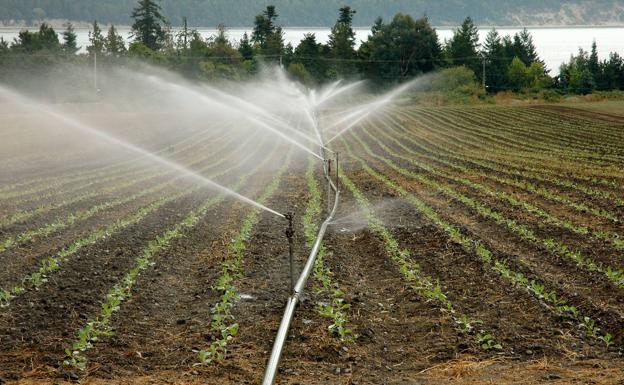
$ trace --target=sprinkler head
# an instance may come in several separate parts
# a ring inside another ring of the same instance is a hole
[[[294,226],[293,228],[294,213],[290,212],[287,213],[283,215],[289,223],[289,224],[285,232],[286,237],[290,239],[294,236]]]

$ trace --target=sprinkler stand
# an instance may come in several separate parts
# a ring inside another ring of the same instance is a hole
[[[336,180],[335,186],[336,184],[336,189],[339,190],[339,154],[337,151],[335,154],[335,160],[336,164],[335,168]]]
[[[284,215],[288,222],[288,226],[285,232],[285,234],[288,240],[289,248],[289,261],[290,283],[290,292],[293,293],[295,284],[294,265],[294,228],[293,223],[294,217],[294,213],[290,212]]]
[[[327,186],[327,201],[328,213],[331,211],[332,207],[331,201],[332,189],[330,181],[331,181],[331,164],[332,160],[331,159],[327,159],[327,170],[326,168],[327,173],[326,176],[328,181]]]

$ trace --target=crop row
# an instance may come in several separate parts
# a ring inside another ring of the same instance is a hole
[[[51,185],[38,186],[40,191],[33,195],[30,191],[25,191],[20,198],[14,198],[10,200],[11,205],[16,207],[22,205],[51,200],[58,196],[66,197],[71,194],[91,187],[96,189],[100,186],[111,186],[121,180],[136,181],[147,180],[160,175],[161,168],[152,162],[149,166],[140,165],[140,161],[137,167],[132,167],[131,171],[123,170],[114,170],[100,177],[92,176],[81,182],[75,182],[71,181],[67,183],[61,182],[59,186]],[[187,157],[187,153],[192,155],[190,161],[197,156],[198,151],[190,151],[183,154]],[[206,143],[204,140],[200,140],[190,146],[202,145]],[[19,191],[14,193],[19,195]],[[47,205],[55,203],[52,202]]]
[[[345,174],[341,172],[340,177],[342,182],[353,195],[360,209],[367,221],[369,229],[380,238],[384,245],[386,252],[397,266],[403,278],[415,292],[428,300],[436,303],[442,311],[447,312],[453,320],[456,327],[461,333],[473,333],[475,325],[483,323],[457,311],[438,281],[426,275],[418,264],[412,261],[412,257],[409,249],[401,249],[399,243],[381,220],[374,215],[369,202],[359,189]],[[496,342],[492,334],[482,331],[474,336],[475,341],[482,349],[487,350],[494,349],[499,350],[503,347]]]
[[[598,262],[574,249],[561,240],[550,238],[542,238],[526,225],[509,218],[500,212],[496,211],[479,201],[462,194],[450,187],[439,183],[422,175],[403,169],[390,160],[373,152],[354,132],[352,135],[368,155],[382,162],[400,174],[412,178],[425,185],[459,202],[478,213],[483,218],[492,220],[499,225],[503,226],[521,239],[561,257],[569,259],[585,270],[602,273],[620,288],[624,288],[624,269],[618,269]],[[434,170],[426,166],[422,167],[416,161],[410,162],[424,170],[435,174]],[[377,142],[387,152],[392,151],[386,146]]]
[[[512,159],[515,164],[532,164],[541,168],[557,165],[559,167],[553,171],[558,171],[563,166],[571,166],[571,162],[562,162],[559,158],[548,152],[538,154],[531,152],[521,151]],[[476,126],[481,127],[489,126],[486,118],[471,125],[467,124],[463,124],[461,119],[449,119],[446,123],[442,124],[436,120],[432,120],[423,114],[415,114],[414,112],[402,111],[396,111],[400,114],[403,114],[417,120],[423,119],[429,125],[437,126],[449,134],[455,134],[457,129],[463,130],[468,129],[472,129]],[[610,177],[621,177],[611,163],[608,163],[598,170],[595,164],[583,163],[575,162],[573,168],[569,170],[571,175],[578,176],[578,167],[582,166],[584,172],[588,173],[595,172],[605,172],[605,168],[611,168],[614,172]],[[507,160],[505,155],[509,154],[509,149],[504,146],[499,149],[488,146],[486,151],[474,154],[484,157],[496,156]],[[483,148],[483,141],[478,141],[470,135],[462,135],[460,139],[456,134],[454,140],[456,140],[459,147],[469,145],[475,147]],[[530,137],[522,138],[526,141],[535,140]],[[544,164],[544,158],[551,160],[548,164]],[[500,128],[491,128],[490,130],[495,131]],[[453,128],[453,131],[448,130]]]
[[[26,195],[36,194],[48,190],[66,191],[65,185],[71,184],[90,185],[94,183],[104,182],[108,182],[122,177],[135,175],[140,172],[144,172],[144,166],[138,158],[133,160],[120,162],[113,165],[105,166],[99,169],[92,169],[80,171],[74,175],[63,178],[57,176],[42,178],[35,183],[30,183],[36,185],[25,189],[23,184],[17,191],[7,191],[0,193],[0,200],[14,199]],[[178,143],[156,152],[155,155],[165,155],[170,156],[178,154],[184,154],[193,147],[200,143],[213,140],[215,135],[206,135],[202,131],[191,138],[188,138]]]
[[[121,171],[131,171],[132,169],[141,167],[140,161],[143,156],[136,156],[136,157],[94,168],[86,169],[80,169],[77,171],[63,175],[63,180],[59,180],[59,176],[48,176],[40,177],[25,181],[23,181],[0,188],[0,197],[4,197],[7,192],[15,190],[29,191],[37,188],[31,186],[36,185],[48,186],[52,184],[71,181],[78,182],[82,182],[89,179],[104,177],[112,173],[117,173]],[[154,152],[155,155],[169,155],[183,152],[189,148],[189,146],[193,146],[196,141],[206,134],[203,130],[192,135],[187,136],[182,140],[159,150]],[[204,138],[209,140],[212,138],[217,137],[223,134],[224,130],[219,130]],[[176,150],[171,151],[172,147]]]
[[[33,217],[50,211],[59,209],[84,201],[120,191],[126,188],[139,185],[157,177],[163,177],[162,173],[155,172],[149,173],[141,173],[141,177],[134,177],[125,182],[111,185],[109,182],[108,187],[94,191],[87,191],[74,197],[62,200],[61,202],[52,202],[41,205],[34,209],[28,210],[22,210],[0,219],[0,227],[4,227]],[[239,142],[236,136],[230,138],[218,147],[220,152],[231,144]],[[204,160],[205,154],[199,153],[199,159],[194,159],[184,166],[191,168],[196,164],[200,163]],[[64,190],[61,195],[65,196],[73,191],[81,190],[90,184],[78,186],[74,189]],[[55,190],[48,194],[39,195],[38,199],[48,199],[60,193]],[[102,181],[97,182],[99,185]],[[171,172],[167,174],[175,174]]]
[[[432,128],[436,128],[435,133],[450,139],[453,147],[457,147],[476,156],[489,158],[493,156],[501,158],[505,161],[509,160],[509,149],[503,146],[497,149],[495,146],[490,146],[484,147],[484,140],[476,140],[470,135],[458,135],[456,131],[458,127],[461,123],[450,120],[446,122],[441,122],[437,119],[429,117],[424,114],[416,114],[413,112],[397,111],[397,114],[405,116],[413,121],[420,122],[426,127]],[[537,165],[541,167],[557,165],[559,167],[571,165],[570,160],[564,162],[557,157],[547,153],[537,154],[533,152],[521,151],[514,153],[513,164],[522,164]],[[590,164],[586,162],[575,162],[573,173],[578,173],[580,167],[582,167],[581,171],[585,173],[600,175],[606,171],[598,169],[595,163]],[[604,174],[608,177],[621,177],[620,173],[614,169],[612,173]],[[613,166],[609,162],[606,167]],[[430,134],[434,132],[429,129]],[[548,160],[547,164],[544,160]]]
[[[229,341],[237,335],[239,326],[232,312],[232,308],[241,299],[236,287],[236,281],[242,279],[244,275],[242,267],[245,255],[246,245],[250,238],[253,230],[259,221],[262,210],[254,207],[244,220],[238,233],[229,245],[227,259],[221,264],[221,274],[216,282],[215,287],[221,294],[219,301],[211,310],[211,329],[217,336],[206,349],[198,350],[198,359],[201,364],[224,360],[228,352],[227,348]],[[292,153],[292,147],[283,161],[282,165],[257,201],[261,204],[267,204],[268,200],[273,196],[279,187],[283,176],[290,164]]]
[[[474,124],[480,124],[484,122],[495,132],[512,132],[532,141],[546,143],[550,146],[555,146],[565,151],[571,148],[578,150],[617,155],[621,154],[623,147],[609,143],[613,138],[607,135],[595,127],[590,131],[587,127],[579,125],[568,125],[549,119],[537,118],[525,110],[512,109],[486,108],[488,109],[445,110],[450,116],[458,118],[467,118]]]
[[[548,290],[546,285],[535,279],[530,279],[522,273],[514,270],[504,261],[497,258],[488,248],[485,244],[462,233],[458,227],[444,220],[430,207],[421,200],[400,186],[395,182],[371,168],[364,160],[354,155],[348,143],[341,137],[341,142],[346,149],[348,156],[357,161],[363,170],[402,197],[426,218],[448,235],[450,240],[460,245],[465,251],[476,254],[484,265],[512,284],[524,288],[537,299],[542,301],[553,312],[560,315],[576,319],[581,327],[585,328],[587,336],[602,340],[608,346],[613,343],[613,335],[609,333],[601,334],[596,321],[582,314],[576,307],[569,305],[567,300],[557,292]]]
[[[181,176],[176,176],[171,179],[126,197],[104,202],[93,206],[87,210],[76,213],[69,214],[66,218],[60,218],[37,229],[26,231],[20,234],[0,240],[0,253],[8,249],[31,242],[40,237],[46,237],[61,230],[65,229],[77,223],[88,219],[103,211],[111,209],[132,202],[148,195],[161,192],[172,185],[178,180],[184,178]],[[132,185],[140,183],[142,181],[133,181],[127,184]],[[206,167],[197,171],[201,172],[205,171]],[[247,142],[240,146],[242,148]]]
[[[586,118],[575,114],[563,113],[558,112],[541,108],[534,108],[528,112],[537,119],[548,122],[551,121],[557,125],[565,127],[575,131],[588,132],[597,132],[598,134],[605,135],[604,138],[615,143],[619,143],[624,138],[624,134],[621,130],[622,124],[604,122],[596,119]]]
[[[201,187],[191,187],[177,194],[163,197],[150,204],[123,218],[118,219],[113,223],[104,228],[93,231],[81,238],[76,240],[71,244],[52,256],[44,258],[40,263],[37,271],[27,275],[22,279],[20,284],[8,289],[9,288],[0,289],[0,307],[6,307],[14,297],[22,293],[30,288],[37,288],[46,282],[50,274],[60,269],[62,264],[84,247],[98,242],[113,235],[130,226],[138,223],[148,215],[166,204],[176,201],[193,193],[201,189]],[[226,174],[239,165],[235,165],[227,169],[216,172],[207,177],[212,178]],[[228,161],[226,157],[222,157],[207,168],[216,168]],[[257,153],[253,150],[238,164],[243,164]]]
[[[331,333],[338,336],[344,341],[352,341],[352,330],[347,327],[348,320],[347,315],[350,306],[345,299],[345,293],[333,279],[333,274],[331,270],[325,263],[326,257],[331,257],[331,253],[328,253],[323,243],[321,243],[315,262],[313,269],[313,276],[320,286],[317,288],[318,293],[329,297],[329,302],[326,304],[319,304],[318,309],[321,315],[333,320],[328,329]],[[318,163],[314,159],[310,157],[309,164],[306,174],[306,179],[310,196],[303,220],[305,240],[307,248],[311,249],[315,243],[319,227],[322,200],[320,188],[315,176],[315,170],[314,166]]]
[[[578,136],[567,136],[563,128],[559,126],[556,133],[552,131],[553,125],[548,125],[549,129],[540,129],[540,124],[532,124],[528,126],[519,122],[512,117],[504,120],[496,120],[496,114],[488,113],[481,114],[475,110],[464,111],[460,114],[454,114],[452,110],[444,109],[435,112],[429,111],[420,111],[431,113],[431,116],[437,116],[449,122],[454,122],[465,129],[461,130],[470,135],[481,135],[490,141],[496,141],[506,148],[512,147],[522,151],[529,150],[535,153],[548,154],[556,154],[563,157],[596,158],[612,162],[623,161],[619,154],[620,148],[616,146],[610,147],[608,140],[601,140],[599,145],[592,147],[587,146],[587,140],[581,141]]]
[[[149,242],[135,261],[135,266],[126,273],[108,292],[98,315],[90,319],[76,334],[78,338],[71,346],[65,349],[66,357],[64,363],[82,371],[86,368],[87,362],[85,352],[93,347],[93,343],[97,342],[99,338],[112,335],[113,332],[111,326],[112,315],[120,310],[122,303],[132,295],[132,289],[141,272],[154,265],[153,258],[155,254],[168,248],[173,240],[183,237],[185,233],[192,229],[207,215],[208,211],[225,200],[225,194],[221,193],[204,201],[199,207],[191,211],[184,219]],[[240,176],[230,188],[234,191],[239,190],[247,180],[266,164],[275,151],[275,146],[270,155],[246,173]],[[231,170],[225,170],[212,176],[214,178],[228,174]]]
[[[589,227],[577,224],[572,221],[565,219],[561,219],[525,200],[517,198],[513,195],[500,190],[493,189],[489,187],[466,178],[460,177],[450,173],[445,172],[426,163],[416,160],[421,157],[435,161],[468,175],[473,174],[473,170],[467,168],[442,159],[417,153],[397,139],[393,137],[384,130],[376,130],[375,133],[382,137],[384,141],[390,142],[397,146],[406,154],[412,155],[409,157],[393,151],[381,141],[376,138],[366,129],[361,129],[365,134],[391,156],[407,161],[431,174],[451,180],[464,185],[510,204],[523,210],[548,224],[564,229],[568,230],[582,236],[587,236],[594,240],[601,240],[611,243],[612,247],[617,250],[624,250],[624,242],[618,234],[607,231],[593,230]]]
[[[476,160],[471,157],[449,151],[443,144],[437,145],[422,135],[414,137],[418,140],[411,139],[414,134],[404,129],[397,128],[405,140],[431,154],[438,154],[437,158],[441,160],[441,155],[465,163],[474,165],[478,167],[473,169],[472,174],[506,185],[524,190],[564,205],[573,210],[583,214],[590,213],[595,216],[604,218],[617,223],[621,220],[616,214],[599,207],[593,207],[588,204],[574,201],[568,197],[557,192],[537,185],[529,181],[501,176],[497,174],[514,174],[505,167]],[[494,172],[489,172],[481,171],[477,168],[483,168]],[[531,174],[525,177],[536,179]]]

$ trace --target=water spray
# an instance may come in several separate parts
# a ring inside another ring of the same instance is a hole
[[[24,105],[33,104],[38,110],[55,119],[66,124],[71,127],[112,144],[143,156],[148,159],[169,169],[177,171],[184,176],[192,179],[196,182],[205,187],[212,188],[238,200],[251,205],[280,217],[284,217],[284,215],[264,205],[238,193],[199,174],[175,162],[159,156],[140,147],[100,130],[69,117],[55,110],[40,103],[35,103],[18,93],[7,88],[0,86],[0,95],[15,100]]]

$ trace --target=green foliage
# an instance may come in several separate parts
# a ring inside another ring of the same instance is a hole
[[[244,36],[235,48],[226,40],[222,24],[216,37],[205,40],[197,32],[188,30],[187,19],[181,15],[175,17],[184,28],[174,36],[163,14],[177,10],[165,0],[165,12],[157,0],[139,0],[132,14],[132,30],[134,41],[127,50],[122,38],[112,25],[105,37],[96,20],[93,24],[87,49],[91,55],[106,53],[108,57],[140,59],[176,70],[191,78],[239,80],[257,72],[259,61],[282,62],[287,69],[291,65],[293,77],[307,84],[321,83],[339,78],[370,78],[380,85],[394,84],[437,69],[441,66],[463,66],[472,70],[480,83],[485,63],[485,81],[488,92],[507,90],[521,91],[548,101],[560,100],[558,92],[547,91],[553,86],[561,92],[585,94],[598,90],[624,89],[624,60],[615,52],[607,60],[599,61],[595,42],[590,53],[582,51],[561,67],[560,76],[551,79],[536,51],[531,34],[525,29],[511,36],[502,37],[494,30],[490,31],[480,51],[475,23],[470,17],[466,18],[443,49],[427,17],[415,20],[406,14],[396,13],[386,25],[380,17],[376,18],[369,37],[356,52],[353,26],[356,6],[366,7],[360,3],[341,7],[327,45],[318,43],[312,34],[306,35],[297,47],[284,45],[283,30],[277,23],[277,6],[271,5],[255,17],[252,37]],[[62,45],[54,30],[43,22],[37,32],[22,31],[12,45],[0,40],[0,80],[12,82],[24,71],[43,73],[50,70],[52,62],[66,63],[69,59],[87,66],[93,65],[83,57],[76,57],[76,36],[70,24],[64,32]],[[484,99],[477,86],[456,94],[431,96],[454,102],[467,102],[466,97]],[[39,16],[47,14],[44,8],[55,7],[35,7]],[[228,11],[236,7],[219,5]],[[245,12],[251,12],[251,7],[244,6]],[[300,4],[313,10],[318,7]],[[196,8],[192,13],[195,18],[198,12]],[[36,13],[30,8],[31,17]]]
[[[438,72],[432,77],[430,87],[431,91],[437,91],[445,93],[466,96],[479,94],[480,87],[476,80],[476,77],[473,71],[466,67],[463,66],[444,69]]]
[[[136,212],[124,218],[119,219],[105,228],[96,230],[84,237],[79,239],[53,256],[45,258],[41,261],[38,270],[24,277],[21,285],[16,286],[9,290],[0,289],[0,293],[5,293],[0,300],[0,307],[5,307],[9,305],[11,299],[27,290],[31,288],[37,288],[45,283],[48,275],[60,269],[62,263],[66,261],[84,247],[95,243],[127,227],[138,223],[144,218],[151,213],[168,203],[176,200],[200,188],[196,187],[173,195],[166,196],[148,205],[141,208]],[[153,193],[173,182],[166,182],[129,197],[123,198],[114,202],[103,203],[103,205],[109,205],[122,204],[145,194]],[[215,168],[224,162],[226,158],[223,158],[218,161],[205,167]],[[229,168],[217,173],[209,176],[213,178],[228,172]],[[91,211],[97,211],[105,206],[97,205]],[[233,137],[227,143],[235,140],[237,138]],[[180,150],[184,151],[186,147],[181,147]],[[148,178],[152,177],[152,174],[145,177]],[[148,246],[154,247],[153,243]],[[91,197],[91,195],[86,195],[86,197]],[[122,184],[121,188],[126,187]]]
[[[120,56],[126,52],[126,48],[125,43],[123,37],[119,35],[114,25],[111,25],[108,31],[107,36],[104,43],[104,47],[107,54],[114,56]]]
[[[157,50],[163,47],[166,39],[166,31],[164,26],[166,23],[165,17],[163,16],[161,8],[157,0],[139,0],[138,4],[131,14],[131,16],[134,21],[132,25],[132,32],[135,43],[140,43],[152,50]]]
[[[220,300],[211,310],[211,330],[219,335],[210,343],[207,349],[202,349],[196,352],[198,356],[199,364],[207,364],[222,361],[227,357],[227,343],[236,336],[239,328],[231,311],[235,303],[240,300],[234,281],[243,276],[243,264],[245,248],[254,228],[260,219],[261,209],[253,208],[243,222],[238,234],[229,245],[228,258],[222,263],[222,275],[216,280],[215,288],[221,292]],[[292,151],[289,151],[283,166],[279,169],[272,181],[258,199],[259,203],[264,204],[275,194],[281,182],[282,176],[290,164]],[[239,185],[252,174],[245,174],[239,181]],[[264,165],[271,157],[266,157],[264,161],[259,164],[258,168]]]
[[[261,56],[262,60],[277,62],[284,52],[284,44],[282,27],[276,25],[276,20],[278,16],[275,6],[269,5],[263,13],[255,16],[254,27],[251,40],[255,45],[258,54]]]
[[[296,80],[301,83],[305,85],[311,85],[313,82],[312,77],[303,64],[299,63],[290,63],[287,69],[288,73]]]
[[[15,51],[25,53],[29,53],[31,54],[43,51],[57,52],[61,49],[61,45],[59,41],[58,36],[52,27],[45,23],[42,23],[37,32],[30,32],[27,30],[20,31],[16,39],[11,48]]]
[[[426,16],[415,21],[411,16],[398,13],[389,24],[384,24],[381,19],[377,20],[367,41],[362,44],[359,50],[360,59],[371,61],[362,65],[363,71],[367,77],[380,82],[393,83],[405,80],[423,73],[429,72],[440,66],[442,62],[442,52],[436,31],[431,26]]]
[[[347,327],[348,322],[347,317],[347,312],[351,306],[345,300],[345,294],[332,279],[332,271],[325,265],[324,261],[327,254],[322,243],[315,261],[313,271],[314,277],[321,287],[316,291],[330,297],[330,303],[326,305],[319,305],[318,310],[321,315],[331,319],[333,323],[328,326],[328,330],[333,334],[339,336],[342,341],[349,342],[353,342],[353,333],[351,329]],[[306,174],[306,179],[310,196],[303,220],[306,245],[308,248],[312,248],[317,236],[318,227],[317,223],[320,219],[322,200],[319,185],[315,177],[314,167],[317,161],[310,157],[308,168]]]
[[[439,304],[442,310],[450,314],[461,333],[472,333],[474,325],[483,323],[478,320],[471,320],[466,314],[458,314],[448,297],[443,291],[439,282],[434,282],[431,277],[426,276],[421,270],[419,265],[410,261],[411,255],[407,249],[401,250],[398,242],[391,233],[387,230],[382,221],[373,215],[368,200],[350,179],[346,175],[340,174],[341,180],[346,188],[353,194],[360,209],[368,221],[368,227],[381,238],[384,244],[387,253],[398,266],[403,278],[410,284],[411,288],[428,300]],[[488,350],[494,348],[498,349],[503,348],[498,344],[496,344],[491,334],[487,334],[487,342],[479,335],[475,336],[475,340],[480,346],[484,344],[488,345]],[[357,157],[366,171],[373,173],[377,176],[382,176],[375,172]],[[342,139],[350,156],[354,157],[348,144]]]
[[[354,61],[356,57],[355,42],[355,33],[352,26],[354,14],[357,12],[349,6],[342,6],[339,11],[339,15],[338,19],[332,28],[329,37],[328,45],[331,58],[336,59],[332,64],[330,71],[330,78],[351,78],[355,76],[357,71]]]
[[[92,28],[89,32],[89,40],[90,44],[86,47],[90,55],[95,55],[93,54],[101,55],[104,51],[106,40],[102,33],[101,29],[97,21],[93,21]]]
[[[552,81],[545,71],[543,64],[533,61],[528,68],[523,61],[516,56],[508,68],[508,74],[509,86],[515,91],[527,90],[538,91],[551,86]]]
[[[567,301],[563,299],[554,291],[547,291],[543,284],[534,280],[529,280],[523,273],[513,271],[506,262],[496,259],[488,248],[479,241],[462,234],[456,227],[442,220],[436,212],[422,201],[387,177],[374,170],[362,159],[354,155],[348,144],[342,139],[343,143],[347,149],[349,155],[360,163],[361,167],[368,173],[395,191],[421,212],[428,219],[447,233],[452,241],[460,245],[468,251],[473,252],[494,271],[514,284],[523,287],[538,298],[551,305],[554,312],[571,316],[578,319],[581,314],[576,307],[567,305]],[[436,188],[480,212],[489,211],[496,221],[505,221],[501,215],[497,215],[494,211],[483,206],[478,206],[474,200],[463,196],[449,187],[443,188],[436,182],[396,166],[390,161],[380,156],[375,155],[366,144],[355,136],[358,141],[370,155],[379,159],[398,172],[418,179],[422,182]],[[599,329],[591,318],[584,316],[581,324],[587,331],[587,335],[594,338],[599,338]],[[532,237],[525,226],[518,225],[512,220],[508,221],[514,231],[519,231],[523,236]],[[348,181],[344,184],[349,186]]]
[[[240,42],[239,43],[239,49],[238,47],[239,53],[240,53],[244,60],[249,60],[253,59],[254,51],[248,36],[247,32],[245,32]]]
[[[559,83],[560,88],[567,92],[582,94],[587,94],[592,92],[596,87],[595,77],[598,73],[592,73],[590,66],[591,59],[586,51],[579,49],[579,52],[577,56],[572,56],[569,63],[562,64],[560,68]],[[615,60],[619,59],[616,57],[611,57]],[[595,69],[597,72],[599,69]]]
[[[613,344],[614,338],[612,334],[608,333],[606,335],[598,337],[598,339],[604,342],[606,346],[607,350]]]
[[[73,25],[71,23],[67,23],[66,30],[62,34],[63,38],[63,42],[62,47],[65,52],[69,54],[74,54],[78,51],[79,47],[77,45],[77,36],[74,29]]]
[[[479,344],[482,349],[487,351],[490,350],[501,350],[502,348],[501,344],[496,343],[491,334],[485,334],[481,335],[481,334],[477,336],[477,340]]]
[[[112,315],[120,309],[121,303],[128,299],[132,294],[131,290],[140,273],[153,265],[152,259],[155,254],[169,247],[172,240],[183,237],[186,232],[197,225],[210,209],[224,200],[225,196],[221,194],[207,200],[198,208],[190,212],[183,220],[149,242],[145,247],[142,252],[135,260],[135,266],[126,272],[122,279],[115,284],[109,291],[104,302],[101,306],[101,313],[77,332],[78,337],[71,347],[65,350],[67,357],[64,365],[69,365],[79,370],[84,370],[86,366],[86,359],[82,353],[91,348],[93,343],[101,336],[110,336],[112,332],[110,325]],[[263,161],[256,168],[241,176],[231,189],[238,190],[247,179],[260,167],[267,161]],[[221,329],[225,339],[236,334],[238,325],[230,325]],[[222,302],[222,306],[227,308],[234,297],[230,294],[226,297],[229,302]],[[212,177],[226,173],[230,170],[224,170]],[[220,282],[225,286],[227,279]]]
[[[475,73],[481,75],[481,60],[479,57],[479,41],[478,30],[471,18],[467,17],[463,22],[459,29],[455,30],[453,35],[445,47],[445,53],[450,63],[455,66],[464,66],[470,69]]]
[[[295,49],[293,53],[292,64],[303,64],[304,68],[314,83],[323,83],[327,78],[329,68],[328,63],[325,59],[329,54],[328,51],[328,47],[316,41],[316,36],[312,33],[307,33]]]

